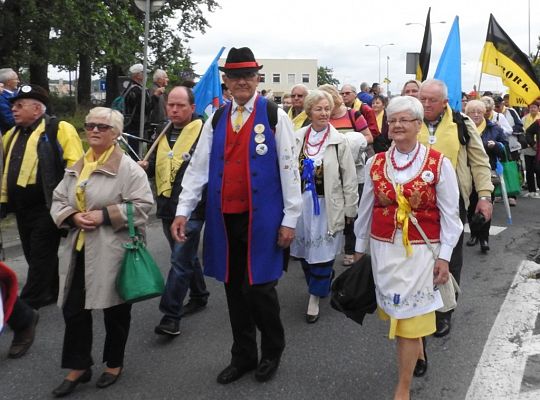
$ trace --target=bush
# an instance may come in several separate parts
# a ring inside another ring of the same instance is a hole
[[[67,116],[75,114],[76,110],[77,110],[76,99],[74,96],[59,96],[55,94],[51,93],[49,97],[50,102],[50,106],[52,113],[62,119]]]

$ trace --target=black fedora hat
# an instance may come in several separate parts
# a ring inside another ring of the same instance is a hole
[[[246,73],[255,72],[261,69],[263,66],[258,64],[256,60],[252,51],[247,47],[237,48],[232,47],[228,54],[227,58],[223,67],[219,67],[219,71],[220,70],[226,73]]]
[[[8,100],[12,103],[20,99],[33,99],[38,101],[42,103],[47,107],[49,102],[49,97],[48,93],[45,89],[38,85],[32,84],[25,84],[20,87],[15,96]]]

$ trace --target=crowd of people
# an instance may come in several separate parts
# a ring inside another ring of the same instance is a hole
[[[56,302],[62,310],[65,326],[61,366],[69,372],[52,393],[56,397],[64,397],[92,378],[92,310],[103,310],[106,336],[102,359],[105,367],[95,385],[103,389],[115,383],[121,375],[131,319],[131,305],[120,297],[115,286],[128,236],[128,209],[133,208],[135,225],[143,231],[154,202],[171,253],[170,267],[159,306],[162,316],[154,329],[156,334],[176,337],[184,316],[205,309],[209,296],[204,274],[224,283],[233,342],[230,363],[217,375],[217,383],[229,384],[254,369],[256,381],[264,382],[272,379],[279,367],[286,341],[276,286],[291,260],[298,260],[306,279],[308,296],[304,318],[311,325],[320,320],[320,300],[330,295],[336,259],[342,253],[344,266],[351,266],[370,253],[379,317],[389,323],[389,339],[397,339],[399,377],[393,399],[409,399],[412,376],[423,377],[428,369],[426,336],[444,337],[452,331],[452,310],[441,311],[443,304],[437,285],[445,284],[452,275],[459,284],[463,260],[464,223],[470,222],[471,236],[466,244],[488,252],[491,219],[497,160],[515,161],[525,179],[529,197],[539,197],[540,101],[533,102],[524,116],[509,106],[506,98],[486,95],[478,100],[463,96],[464,113],[450,109],[445,82],[433,79],[405,82],[401,95],[388,99],[377,84],[361,83],[359,93],[352,84],[323,85],[313,91],[299,83],[281,98],[281,107],[272,102],[272,94],[258,92],[260,66],[250,48],[231,48],[222,68],[224,103],[205,121],[195,113],[195,98],[189,85],[169,89],[166,71],[156,70],[152,89],[144,90],[141,64],[130,67],[130,81],[123,92],[124,112],[104,107],[91,108],[84,122],[86,151],[74,126],[49,114],[49,93],[37,85],[20,85],[16,71],[1,68],[0,127],[2,134],[0,201],[3,213],[14,212],[28,270],[28,278],[19,295],[13,271],[0,262],[0,293],[6,322],[14,333],[8,357],[23,357],[34,341],[40,308]],[[126,131],[132,151],[139,153],[140,98],[147,95],[148,117],[162,135],[144,139],[157,142],[149,160],[134,161],[118,144]],[[204,225],[203,260],[197,257]],[[517,206],[517,196],[509,198],[509,206]]]

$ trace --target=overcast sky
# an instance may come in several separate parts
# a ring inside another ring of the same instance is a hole
[[[257,58],[305,58],[318,60],[318,65],[332,68],[335,76],[342,84],[347,82],[357,85],[364,80],[370,83],[378,81],[378,49],[365,44],[383,45],[389,43],[396,45],[381,47],[381,81],[386,75],[386,56],[390,57],[389,66],[390,90],[394,93],[398,92],[405,81],[415,77],[405,73],[406,52],[419,52],[423,35],[423,26],[415,24],[406,26],[407,21],[424,25],[429,6],[431,5],[432,39],[432,50],[429,77],[433,77],[455,15],[459,16],[462,57],[462,90],[469,92],[480,77],[480,54],[485,41],[490,12],[519,48],[527,54],[529,46],[528,31],[528,0],[499,1],[463,0],[440,1],[415,0],[399,1],[377,0],[366,1],[344,0],[309,1],[305,0],[273,0],[248,2],[244,0],[217,0],[222,7],[213,13],[204,12],[211,26],[204,35],[198,34],[190,42],[196,72],[202,74],[222,46],[226,47],[224,58],[229,48],[247,46],[251,48]],[[530,0],[531,28],[530,48],[535,52],[540,32],[540,0]],[[505,91],[499,79],[483,75],[481,90]],[[438,21],[446,21],[446,24],[434,24]]]

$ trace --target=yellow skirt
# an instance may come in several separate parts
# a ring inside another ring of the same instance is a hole
[[[380,319],[385,321],[390,319],[389,338],[394,340],[396,336],[412,339],[427,336],[433,334],[436,330],[436,325],[435,310],[426,314],[404,319],[396,319],[388,315],[384,310],[377,306],[377,312]]]

